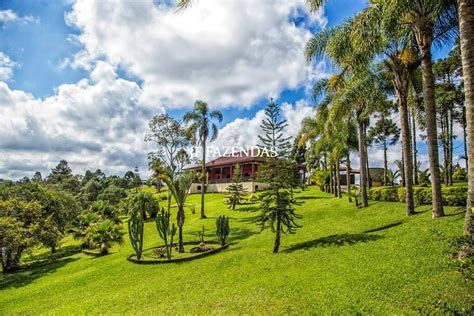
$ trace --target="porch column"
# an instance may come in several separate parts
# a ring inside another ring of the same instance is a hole
[[[220,170],[220,178],[219,183],[223,182],[222,181],[223,173],[223,168],[221,165]]]

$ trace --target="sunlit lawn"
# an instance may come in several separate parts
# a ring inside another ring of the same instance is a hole
[[[272,254],[273,235],[269,229],[261,233],[257,221],[259,214],[255,206],[245,207],[245,211],[229,211],[223,204],[223,196],[219,194],[207,194],[206,201],[208,220],[199,220],[199,195],[190,196],[188,204],[196,203],[196,214],[186,213],[185,241],[197,240],[198,231],[205,225],[208,240],[215,239],[214,233],[216,216],[223,214],[231,217],[231,246],[221,253],[191,262],[149,266],[135,265],[126,261],[126,256],[133,253],[127,239],[122,248],[114,247],[111,256],[94,258],[78,253],[57,260],[53,263],[45,263],[12,275],[0,276],[0,313],[53,313],[57,314],[74,313],[233,313],[277,314],[288,313],[373,313],[377,314],[431,312],[438,301],[456,310],[469,307],[474,303],[471,289],[463,280],[446,255],[449,237],[459,235],[462,230],[462,208],[448,208],[449,217],[432,221],[428,206],[418,207],[418,215],[408,218],[404,217],[404,204],[398,203],[372,202],[368,209],[357,209],[345,199],[338,199],[312,188],[297,194],[297,212],[303,216],[297,235],[283,235],[281,254]],[[153,221],[146,224],[146,247],[157,246],[160,241]],[[68,240],[63,249],[73,252],[77,241]],[[41,256],[45,260],[49,254],[45,252]]]

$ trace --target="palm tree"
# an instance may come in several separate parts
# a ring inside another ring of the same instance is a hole
[[[177,215],[178,235],[178,250],[180,253],[184,252],[183,229],[185,218],[184,208],[189,189],[193,181],[194,177],[194,173],[190,172],[186,172],[178,174],[173,174],[169,173],[170,176],[163,178],[172,194],[175,199],[178,209]]]
[[[444,216],[441,191],[441,184],[439,170],[438,145],[435,97],[435,82],[433,72],[431,47],[434,42],[442,42],[453,37],[457,25],[456,6],[455,1],[437,0],[386,0],[386,6],[396,8],[394,12],[399,18],[401,23],[408,23],[411,27],[415,35],[416,41],[420,50],[423,80],[423,91],[426,121],[427,139],[429,156],[432,187],[432,217],[436,218]],[[399,6],[399,9],[392,5],[396,2]]]
[[[461,55],[463,67],[464,86],[467,128],[467,136],[469,144],[468,149],[468,158],[469,163],[468,178],[468,195],[464,229],[464,235],[468,238],[472,238],[474,230],[474,217],[472,211],[472,207],[474,199],[474,121],[474,39],[472,35],[474,32],[474,2],[471,0],[458,0],[459,23],[461,50]],[[460,256],[464,257],[473,252],[472,248],[465,246]]]
[[[212,121],[213,119],[218,121],[219,123],[223,121],[223,116],[221,112],[216,110],[210,111],[207,103],[200,100],[195,102],[195,107],[193,111],[185,113],[183,118],[184,124],[190,124],[189,129],[194,134],[197,136],[197,143],[201,145],[202,149],[201,173],[201,218],[206,218],[204,210],[204,199],[206,180],[206,173],[205,169],[206,159],[206,144],[207,140],[212,141],[216,139],[218,134],[218,128]]]
[[[100,246],[100,251],[101,255],[106,255],[110,252],[108,250],[113,242],[118,242],[120,245],[123,241],[123,235],[125,234],[122,229],[122,226],[116,224],[110,220],[105,220],[97,224],[91,226],[87,229],[85,239],[86,243],[91,245],[93,247]]]
[[[399,107],[405,180],[406,193],[406,215],[414,215],[413,184],[413,165],[410,128],[408,118],[408,109],[407,102],[410,74],[418,65],[418,60],[412,34],[409,29],[398,20],[398,16],[387,7],[383,1],[373,1],[371,4],[354,18],[353,27],[351,31],[351,39],[358,53],[373,57],[384,58],[382,64],[393,83],[394,88]]]

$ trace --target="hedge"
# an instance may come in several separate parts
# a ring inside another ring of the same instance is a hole
[[[374,187],[369,190],[369,199],[377,201],[401,202],[405,202],[406,194],[406,189],[403,187]],[[467,190],[467,186],[454,186],[452,187],[442,187],[442,197],[444,205],[453,206],[466,206]],[[414,201],[415,205],[427,205],[432,204],[431,187],[417,187],[419,186],[413,188],[414,194]]]

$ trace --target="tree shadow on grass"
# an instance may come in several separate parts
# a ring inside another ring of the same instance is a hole
[[[337,234],[308,241],[296,244],[284,250],[284,252],[289,253],[302,249],[307,250],[318,247],[339,247],[347,245],[352,245],[357,243],[361,243],[378,240],[384,236],[376,235],[371,235],[363,233],[361,234]]]
[[[297,195],[296,200],[311,200],[326,199],[333,198],[331,197],[309,196],[298,196]]]
[[[394,227],[398,226],[404,223],[404,221],[396,221],[398,222],[391,223],[386,225],[371,229],[364,231],[364,233],[368,233],[380,231]]]
[[[247,228],[235,228],[230,230],[229,241],[231,245],[234,244],[238,243],[240,241],[250,237],[253,235],[258,234],[258,232],[256,232]]]
[[[259,210],[259,205],[257,204],[243,204],[236,207],[234,211],[245,212],[255,212]]]
[[[261,215],[254,215],[256,216],[242,218],[238,219],[236,219],[237,222],[246,223],[258,223],[260,221],[261,217]]]
[[[70,257],[62,259],[53,261],[45,261],[40,263],[36,263],[29,266],[22,267],[19,271],[12,273],[4,274],[0,274],[0,290],[11,288],[19,288],[27,285],[37,279],[47,275],[53,273],[58,269],[62,267],[71,262],[78,260],[80,258],[73,258]]]
[[[70,256],[77,253],[81,252],[81,245],[68,245],[70,246],[65,246],[58,249],[56,253],[52,253],[49,251],[39,254],[27,256],[22,260],[26,266],[37,265],[46,262],[51,262],[55,260]]]

